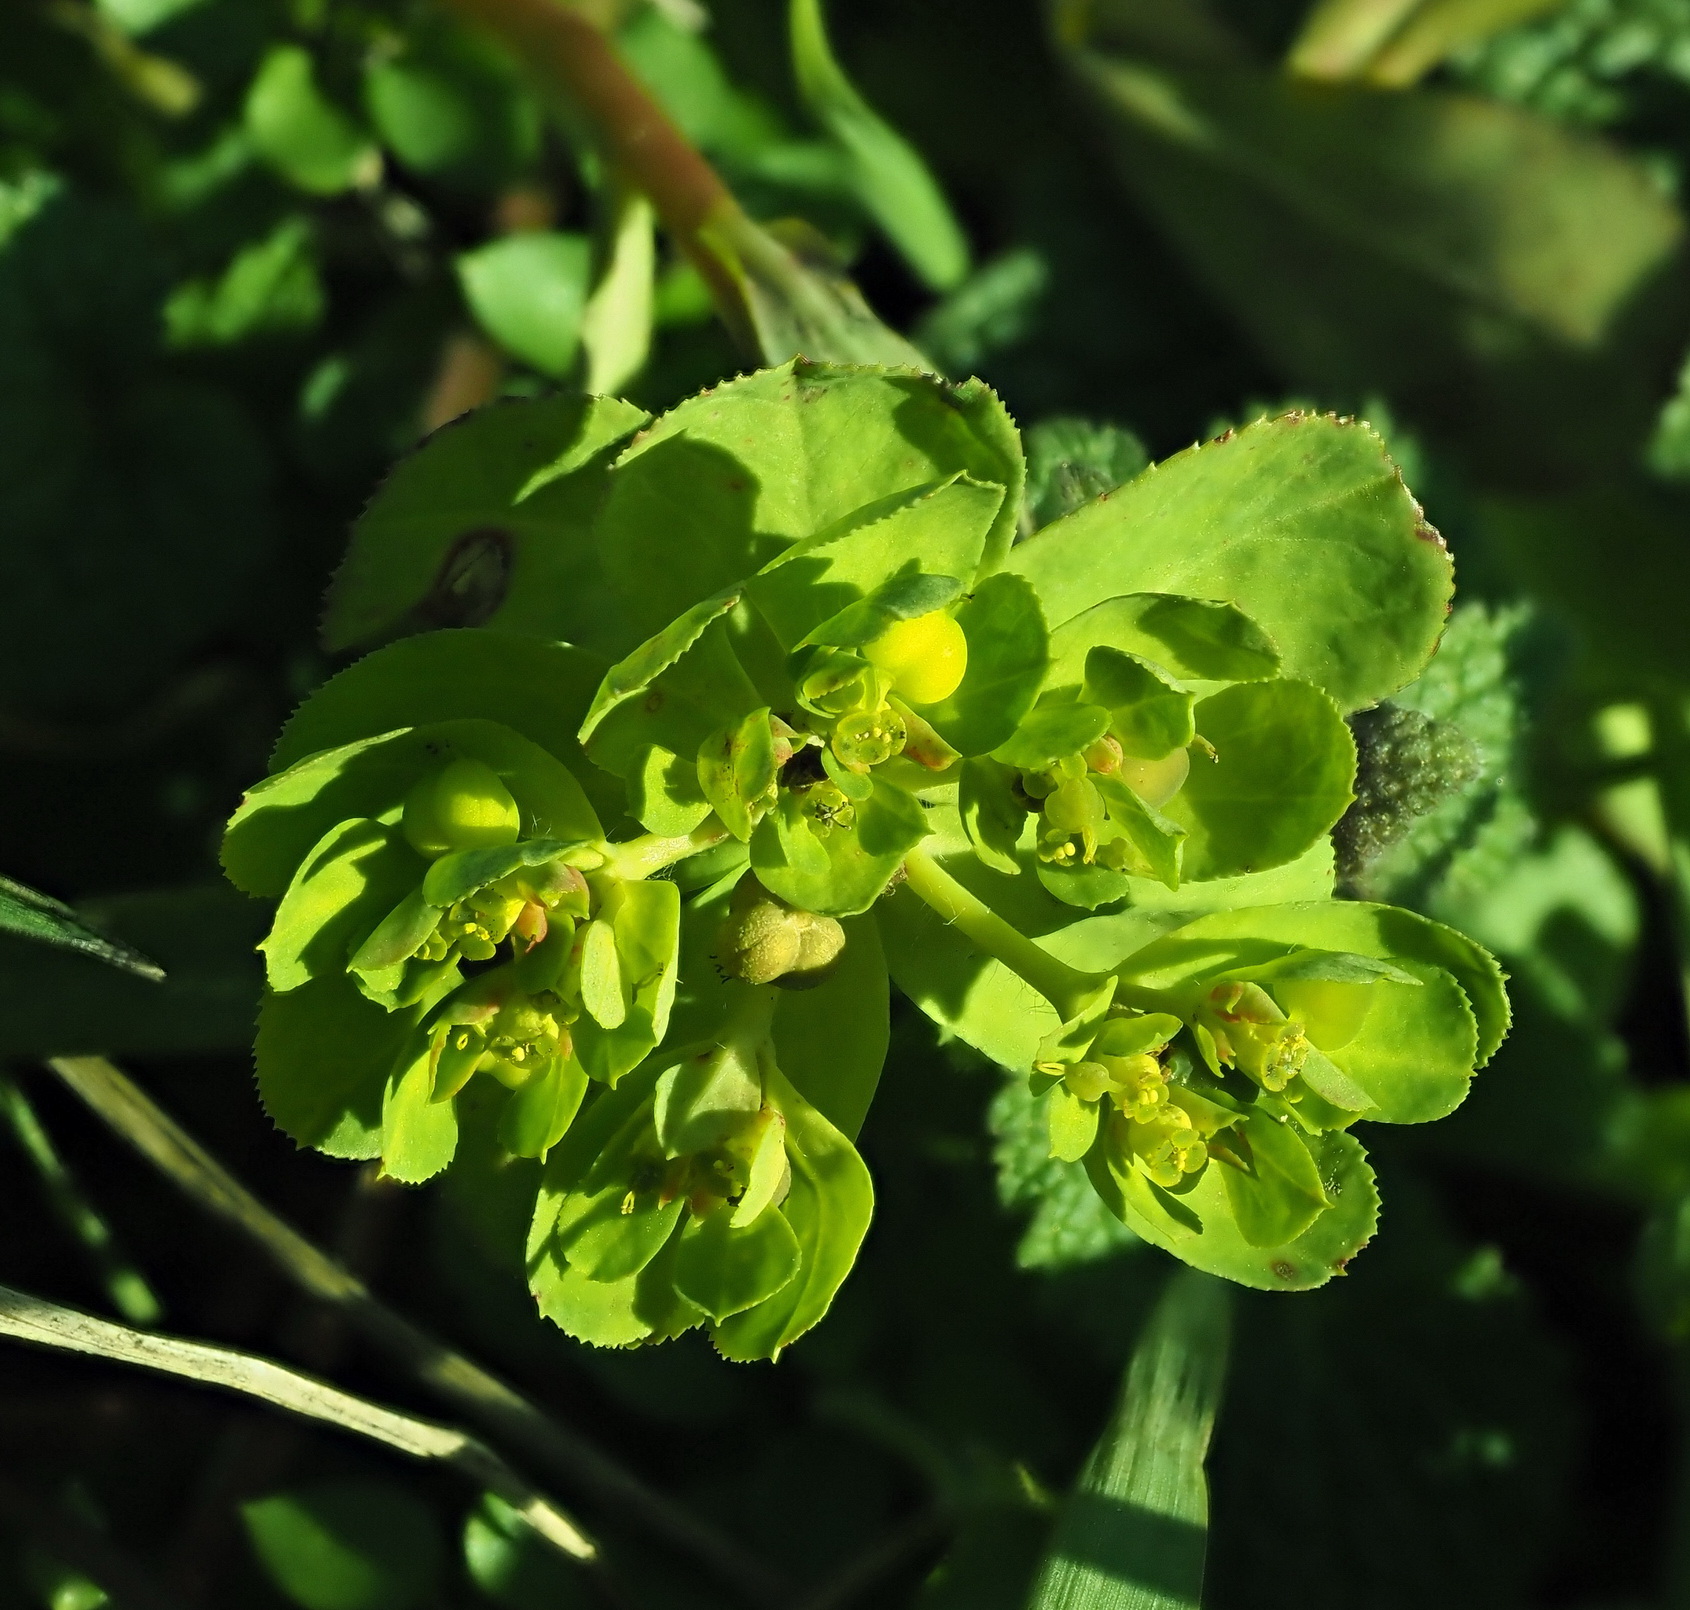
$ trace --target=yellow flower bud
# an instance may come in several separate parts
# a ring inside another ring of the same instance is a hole
[[[934,704],[950,696],[962,682],[967,667],[968,647],[962,628],[945,611],[935,611],[913,619],[898,621],[862,651],[869,662],[892,677],[895,691],[912,705]]]

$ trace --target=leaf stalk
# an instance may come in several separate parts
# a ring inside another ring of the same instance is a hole
[[[1004,965],[1048,1000],[1065,1022],[1075,1016],[1089,995],[1107,982],[1107,975],[1088,974],[1071,967],[1029,939],[942,869],[936,861],[921,851],[912,851],[905,861],[908,888],[946,922],[964,935],[979,951]]]

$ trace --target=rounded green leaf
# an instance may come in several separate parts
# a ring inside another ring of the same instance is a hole
[[[549,1248],[531,1260],[529,1280],[540,1312],[575,1339],[595,1346],[621,1347],[674,1337],[702,1322],[703,1313],[677,1293],[673,1270],[679,1232],[637,1273],[614,1280],[592,1280]]]
[[[1195,714],[1198,733],[1213,749],[1215,755],[1194,754],[1188,779],[1180,792],[1161,807],[1163,814],[1187,831],[1181,875],[1190,881],[1255,873],[1293,861],[1330,830],[1351,802],[1356,763],[1354,741],[1331,699],[1307,683],[1278,680],[1234,685],[1198,703]]]
[[[1125,486],[1047,527],[1013,550],[1006,566],[1032,581],[1055,631],[1097,605],[1128,591],[1169,593],[1234,603],[1278,644],[1284,674],[1321,686],[1346,712],[1377,701],[1415,677],[1436,646],[1453,588],[1451,561],[1375,432],[1364,424],[1327,416],[1292,414],[1250,425],[1158,464]]]
[[[796,1276],[801,1262],[801,1248],[791,1224],[777,1207],[767,1207],[751,1224],[735,1229],[726,1210],[690,1222],[680,1231],[675,1273],[676,1291],[719,1323],[774,1296]]]
[[[347,977],[324,977],[283,994],[267,993],[260,1010],[255,1051],[259,1094],[270,1118],[295,1141],[340,1158],[365,1159],[380,1155],[384,1093],[389,1072],[421,1040],[415,1011],[388,1012],[365,998]]]
[[[433,1601],[445,1575],[446,1550],[434,1512],[403,1486],[387,1481],[328,1481],[282,1491],[242,1504],[240,1513],[248,1537],[267,1575],[286,1598],[306,1610],[411,1610]]]
[[[639,640],[628,630],[601,574],[590,525],[605,492],[609,451],[649,417],[634,405],[611,399],[563,395],[536,400],[502,401],[472,412],[437,431],[392,470],[353,527],[349,550],[329,589],[322,632],[326,646],[335,651],[416,627],[495,624],[502,629],[580,644],[613,658]]]
[[[1101,645],[1088,652],[1080,697],[1085,702],[1108,709],[1111,717],[1110,732],[1127,756],[1155,761],[1190,745],[1195,734],[1193,712],[1194,696],[1147,661],[1109,645]]]
[[[554,1057],[511,1095],[500,1121],[498,1133],[501,1144],[512,1156],[543,1159],[569,1129],[579,1110],[588,1088],[588,1076],[575,1057]]]
[[[457,258],[457,270],[468,306],[482,328],[513,356],[556,380],[566,375],[574,364],[590,282],[592,251],[587,236],[549,231],[526,231],[500,237]]]
[[[978,380],[956,386],[916,372],[796,360],[713,388],[661,417],[618,462],[597,532],[602,561],[635,625],[649,635],[698,601],[758,571],[780,548],[824,531],[868,504],[962,474],[1006,489],[987,540],[982,569],[997,569],[1013,537],[1023,478],[1018,436],[996,396]]]
[[[433,1101],[434,1069],[429,1043],[419,1036],[410,1044],[387,1078],[382,1102],[381,1151],[383,1173],[404,1184],[421,1184],[449,1166],[457,1146],[458,1124],[451,1101]]]
[[[1074,1162],[1083,1158],[1095,1142],[1099,1126],[1099,1104],[1095,1101],[1085,1101],[1075,1095],[1061,1082],[1049,1090],[1047,1101],[1047,1120],[1050,1142],[1049,1157],[1065,1162]]]
[[[247,794],[228,825],[222,847],[223,865],[230,879],[247,893],[282,896],[303,859],[330,828],[351,817],[378,817],[399,808],[412,784],[463,755],[489,765],[520,806],[523,830],[531,836],[576,842],[601,836],[597,816],[570,770],[550,753],[506,727],[486,720],[456,720],[387,732],[311,756],[258,784]]]
[[[1283,1245],[1296,1239],[1330,1206],[1309,1144],[1295,1127],[1262,1113],[1252,1113],[1223,1135],[1227,1157],[1216,1156],[1216,1146],[1211,1146],[1212,1166],[1218,1169],[1235,1224],[1244,1240],[1254,1247]]]
[[[1046,770],[1062,758],[1090,747],[1109,731],[1110,712],[1099,705],[1046,695],[1022,718],[1012,736],[997,748],[993,757],[1007,765],[1028,771]]]
[[[1137,1234],[1192,1266],[1257,1289],[1291,1291],[1316,1288],[1341,1272],[1372,1236],[1377,1226],[1379,1200],[1372,1170],[1360,1145],[1346,1133],[1336,1132],[1309,1139],[1308,1147],[1323,1193],[1333,1203],[1293,1239],[1276,1246],[1253,1245],[1239,1229],[1222,1172],[1228,1166],[1212,1160],[1192,1188],[1176,1194],[1156,1188],[1136,1167],[1115,1171],[1098,1147],[1085,1159],[1092,1182],[1111,1210]]]
[[[776,790],[777,766],[769,708],[765,706],[751,712],[733,727],[719,729],[698,749],[697,766],[698,784],[721,821],[736,838],[747,842]]]
[[[816,832],[792,794],[784,794],[778,806],[761,821],[751,839],[751,865],[764,887],[787,903],[805,910],[839,917],[859,914],[875,903],[904,858],[929,832],[921,803],[901,789],[876,779],[873,794],[855,807],[853,823]]]
[[[732,1040],[689,1058],[665,1070],[657,1081],[654,1108],[656,1130],[665,1154],[671,1157],[703,1151],[720,1144],[761,1109],[762,1098],[761,1066],[746,1048]]]
[[[364,101],[371,124],[391,152],[409,169],[467,189],[493,190],[518,177],[533,163],[540,137],[539,111],[509,63],[472,33],[425,26],[409,27],[404,52],[397,57],[375,56],[365,69]]]
[[[610,925],[614,935],[614,981],[606,977],[595,984],[603,1017],[584,1015],[573,1025],[576,1055],[593,1079],[613,1085],[640,1063],[665,1036],[677,985],[681,893],[673,882],[660,880],[619,884],[608,894],[595,927]],[[611,982],[615,987],[614,1005],[609,998]]]
[[[690,757],[685,759],[660,744],[650,744],[634,754],[626,782],[628,813],[648,831],[666,837],[678,837],[694,831],[710,813],[711,807],[700,786],[697,763]]]
[[[260,155],[295,187],[317,195],[335,195],[380,175],[380,154],[348,116],[323,96],[315,81],[312,58],[305,48],[282,44],[268,51],[249,89],[245,105],[245,121],[248,134]]]
[[[844,919],[845,948],[825,979],[812,987],[783,991],[771,1034],[779,1067],[791,1084],[816,1110],[848,1138],[855,1139],[870,1108],[886,1058],[890,1034],[889,981],[877,925],[870,914]]]

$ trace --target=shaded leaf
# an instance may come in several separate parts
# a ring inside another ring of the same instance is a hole
[[[636,639],[621,626],[617,602],[607,593],[589,530],[605,488],[607,451],[645,422],[643,410],[612,399],[559,396],[540,400],[500,402],[475,411],[440,429],[391,471],[354,527],[346,558],[331,583],[322,627],[325,644],[334,651],[417,626],[486,625],[584,644],[612,656],[626,653]]]
[[[94,931],[68,906],[8,878],[0,877],[0,930],[40,943],[74,951],[145,979],[158,980],[165,976],[163,970],[127,945]]]

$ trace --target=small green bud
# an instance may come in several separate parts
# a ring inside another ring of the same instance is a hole
[[[1082,752],[1082,757],[1088,769],[1101,774],[1112,774],[1119,771],[1124,758],[1122,747],[1113,736],[1106,734]]]
[[[799,798],[799,808],[814,830],[824,837],[836,828],[847,829],[854,823],[856,807],[840,788],[830,781],[822,781],[803,791]]]
[[[1176,1187],[1186,1177],[1201,1172],[1208,1160],[1207,1146],[1188,1114],[1176,1105],[1170,1105],[1143,1122],[1123,1117],[1113,1120],[1111,1133],[1155,1183],[1165,1188]]]
[[[1168,1102],[1168,1082],[1158,1059],[1146,1052],[1123,1057],[1103,1056],[1099,1061],[1109,1077],[1111,1100],[1125,1116],[1142,1122],[1147,1120]]]
[[[850,711],[835,723],[830,745],[837,759],[852,770],[865,771],[899,754],[907,742],[907,728],[902,718],[889,706],[883,705],[876,709]]]
[[[1301,1069],[1310,1045],[1301,1025],[1289,1019],[1267,992],[1254,983],[1231,981],[1214,987],[1198,1015],[1199,1022],[1209,1031],[1221,1062],[1235,1066],[1271,1093],[1282,1091]]]
[[[1083,1061],[1064,1067],[1062,1074],[1063,1081],[1074,1096],[1083,1101],[1096,1101],[1109,1092],[1112,1086],[1110,1071],[1100,1063],[1093,1061]]]
[[[754,986],[779,981],[787,987],[804,987],[821,982],[844,949],[845,933],[836,919],[792,908],[769,894],[749,875],[740,882],[718,940],[717,958],[731,975]]]
[[[516,801],[491,767],[478,760],[460,756],[434,775],[419,780],[406,795],[401,826],[405,838],[420,854],[433,859],[455,851],[515,843],[521,832],[520,814]]]

